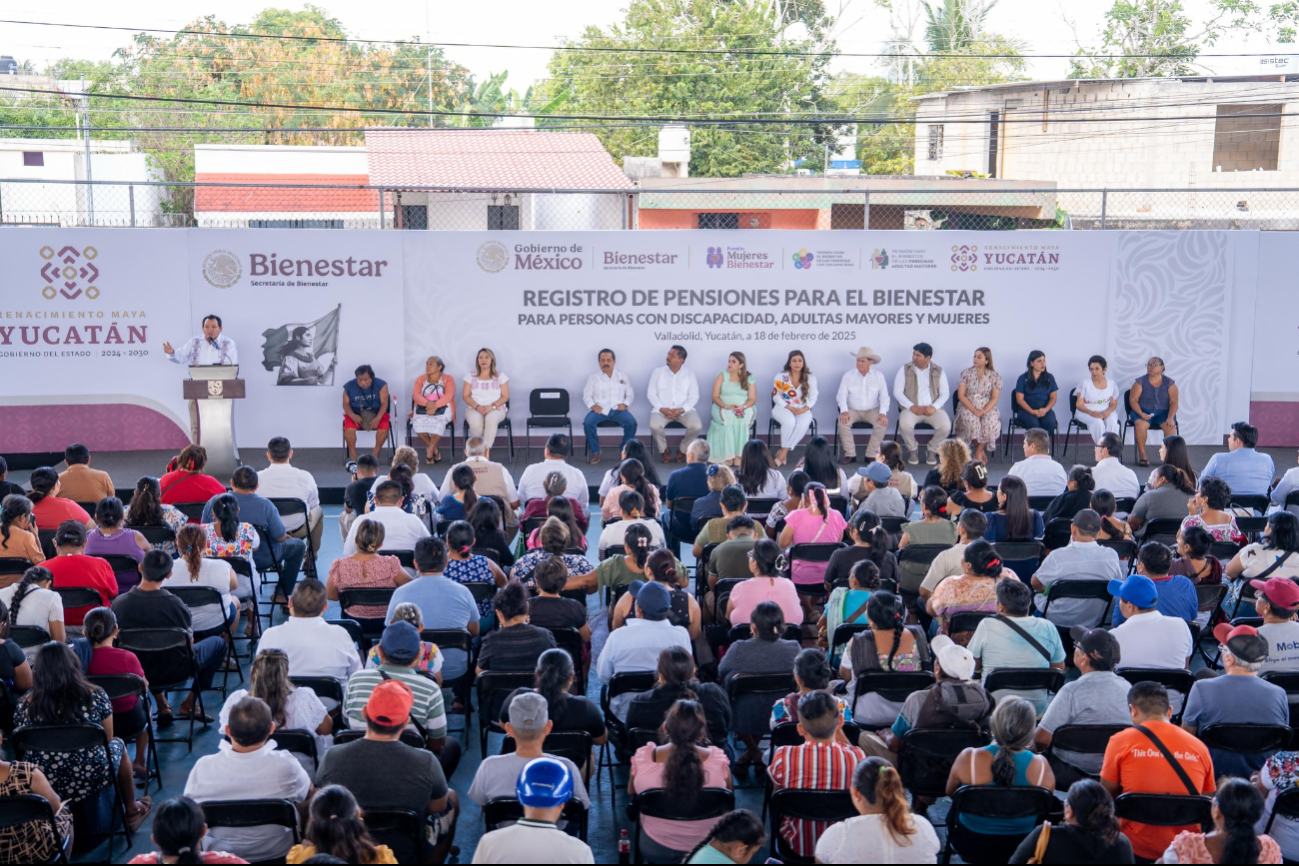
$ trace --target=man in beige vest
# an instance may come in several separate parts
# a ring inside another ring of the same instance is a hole
[[[900,406],[899,435],[907,454],[907,461],[913,465],[918,463],[918,446],[914,430],[918,423],[926,424],[934,430],[927,447],[926,461],[930,466],[937,463],[938,448],[950,433],[951,419],[946,408],[950,395],[948,382],[942,368],[932,363],[932,347],[924,342],[914,345],[912,361],[899,370],[894,380],[894,396]]]
[[[475,474],[474,491],[479,496],[499,496],[506,504],[504,511],[504,533],[507,539],[512,539],[518,524],[517,509],[519,505],[519,497],[512,475],[502,464],[491,461],[485,457],[485,440],[481,437],[471,437],[466,440],[464,448],[466,459],[448,470],[438,495],[445,497],[453,490],[452,473],[459,465],[466,465],[472,468]]]

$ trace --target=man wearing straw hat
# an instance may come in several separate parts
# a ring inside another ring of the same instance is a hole
[[[856,446],[853,438],[852,423],[865,422],[873,428],[863,461],[868,462],[875,459],[887,429],[888,419],[887,415],[890,403],[886,382],[882,374],[872,368],[883,360],[869,347],[863,346],[855,353],[856,367],[844,374],[837,392],[837,402],[840,413],[837,426],[840,444],[843,454],[838,463],[849,464],[856,461]]]

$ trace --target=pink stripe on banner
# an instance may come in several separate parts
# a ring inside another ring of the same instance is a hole
[[[1282,447],[1299,445],[1299,402],[1267,401],[1250,401],[1250,423],[1257,427],[1259,432],[1259,445],[1265,447]]]
[[[0,406],[0,451],[10,454],[21,453],[60,452],[72,441],[80,441],[93,451],[126,451],[182,448],[189,443],[189,436],[171,418],[152,409],[129,404],[88,404],[84,405],[50,405]]]

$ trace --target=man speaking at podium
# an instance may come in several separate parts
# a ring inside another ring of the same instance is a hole
[[[222,319],[213,313],[202,319],[202,334],[193,337],[183,346],[180,352],[175,352],[170,342],[163,342],[163,349],[170,361],[188,366],[199,365],[210,365],[237,366],[237,351],[234,341],[222,335]],[[196,401],[189,401],[192,441],[197,443],[199,439],[198,409]]]

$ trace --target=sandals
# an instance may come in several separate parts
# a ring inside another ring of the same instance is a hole
[[[734,763],[732,769],[733,776],[737,779],[747,778],[749,768],[752,762],[752,757],[748,751],[746,751],[738,757]]]
[[[150,797],[146,796],[135,801],[141,808],[135,817],[127,816],[126,821],[127,827],[131,833],[136,833],[149,816],[152,810],[152,801]]]
[[[175,714],[171,710],[167,711],[160,711],[156,714],[155,721],[156,725],[160,728],[169,726],[173,724],[175,719]]]
[[[191,707],[188,711],[179,711],[174,714],[174,719],[185,720],[191,720],[207,724],[211,724],[215,719],[206,713],[200,713],[195,707]]]
[[[1142,458],[1137,461],[1137,465],[1141,467],[1146,467],[1150,466],[1149,459]]]

